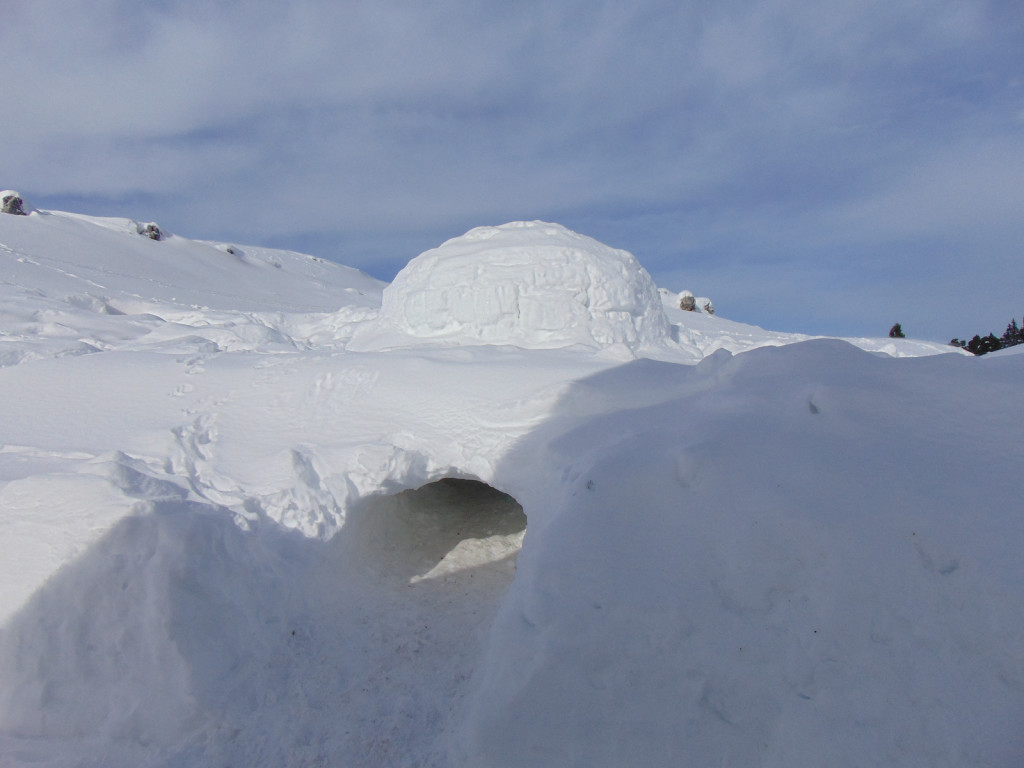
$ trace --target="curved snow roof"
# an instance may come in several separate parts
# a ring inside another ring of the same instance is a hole
[[[364,334],[359,346],[379,347],[421,343],[505,344],[528,348],[557,348],[578,344],[595,347],[624,344],[633,350],[669,339],[669,327],[655,283],[631,253],[608,246],[554,223],[531,221],[476,228],[414,258],[384,291],[382,307],[375,332]]]

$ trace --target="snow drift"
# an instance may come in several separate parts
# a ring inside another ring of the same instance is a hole
[[[1018,766],[1024,754],[1024,579],[1018,564],[1024,529],[1019,510],[1024,411],[1017,407],[1024,355],[972,358],[935,343],[888,339],[810,340],[681,309],[677,293],[656,291],[634,259],[554,225],[531,223],[476,230],[418,258],[392,286],[301,254],[138,235],[135,222],[39,211],[0,219],[0,762],[7,766],[405,765],[442,767],[756,765]]]
[[[532,522],[515,581],[499,613],[456,736],[459,766],[791,765],[1017,765],[1024,754],[1024,586],[1017,555],[1024,529],[1018,507],[1021,413],[1007,414],[1011,367],[978,369],[977,361],[953,356],[906,361],[876,358],[840,342],[817,341],[733,357],[716,355],[694,369],[640,361],[586,379],[566,395],[566,404],[604,396],[621,404],[603,414],[529,436],[508,461],[544,475],[544,467],[561,467],[557,505],[539,513],[540,500],[518,488]],[[646,407],[624,394],[642,389],[665,401]],[[977,408],[961,409],[963,392],[986,393]]]

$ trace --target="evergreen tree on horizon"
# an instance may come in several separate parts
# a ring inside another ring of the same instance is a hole
[[[962,348],[980,356],[988,353],[1020,344],[1024,344],[1024,330],[1019,325],[1014,317],[1009,324],[1001,337],[996,337],[993,332],[983,337],[976,333],[969,341],[964,341],[958,338],[954,338],[950,341],[950,345]]]

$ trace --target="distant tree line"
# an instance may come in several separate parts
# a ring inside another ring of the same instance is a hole
[[[983,337],[977,334],[967,342],[954,337],[949,343],[953,345],[967,350],[976,355],[983,355],[997,350],[1015,346],[1019,344],[1024,344],[1024,330],[1019,326],[1014,318],[1007,327],[1002,336],[998,337],[991,333]]]

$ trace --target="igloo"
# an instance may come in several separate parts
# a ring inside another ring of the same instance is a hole
[[[351,348],[377,348],[421,343],[511,345],[526,348],[559,348],[578,344],[593,347],[621,344],[633,350],[663,343],[669,338],[669,329],[656,286],[648,273],[629,252],[610,247],[557,224],[535,221],[476,228],[414,258],[385,290],[377,322],[360,330],[352,340]]]

